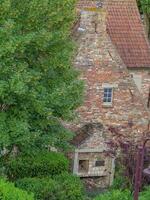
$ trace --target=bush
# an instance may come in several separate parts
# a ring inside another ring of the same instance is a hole
[[[132,200],[132,196],[130,191],[126,190],[123,191],[119,190],[112,190],[112,191],[105,193],[95,198],[94,200]]]
[[[63,173],[63,174],[56,176],[55,179],[60,187],[61,188],[59,194],[59,200],[81,200],[85,199],[83,186],[79,178],[75,176],[71,175],[67,173]]]
[[[120,190],[131,189],[132,187],[132,186],[130,182],[130,180],[126,175],[125,177],[125,173],[123,169],[121,168],[117,169],[116,168],[115,175],[113,183],[113,186],[112,184],[111,189],[115,190],[119,190],[122,189]]]
[[[41,153],[37,153],[34,155],[28,155],[18,156],[16,159],[12,158],[5,162],[6,172],[7,176],[12,180],[20,179],[26,177],[34,177],[39,176],[37,177],[46,176],[50,176],[57,175],[63,172],[68,170],[69,163],[67,159],[65,158],[63,154],[59,153],[51,152],[39,152]]]
[[[48,200],[46,199],[54,200],[58,200],[58,198],[57,196],[59,191],[57,187],[57,182],[53,180],[52,179],[47,177],[48,178],[38,178],[34,177],[36,178],[27,178],[21,179],[16,182],[16,186],[20,187],[19,188],[27,190],[29,192],[33,192],[37,200]]]
[[[49,200],[47,199],[54,200],[81,200],[85,199],[84,197],[82,184],[80,183],[80,179],[72,175],[67,174],[69,173],[65,173],[55,177],[55,179],[52,179],[48,177],[44,178],[25,178],[17,181],[16,184],[19,188],[27,190],[28,192],[32,192],[34,193],[37,200]]]
[[[149,200],[150,198],[150,187],[146,187],[144,191],[140,193],[140,197],[139,200]]]
[[[0,179],[0,200],[34,200],[33,195],[34,194],[29,194],[25,191],[22,190],[15,187],[13,183],[11,183],[7,182],[2,179]]]

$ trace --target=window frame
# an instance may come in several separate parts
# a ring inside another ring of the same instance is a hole
[[[113,92],[113,87],[109,86],[105,86],[104,88],[103,86],[103,97],[102,102],[103,100],[103,106],[112,106],[113,102],[113,94],[114,90]],[[109,92],[105,92],[106,89],[109,89],[107,90],[111,89],[111,97],[107,96],[109,95]],[[111,98],[111,101],[106,101],[105,103],[104,99],[105,99],[109,100],[107,99]],[[106,96],[104,95],[107,94]]]

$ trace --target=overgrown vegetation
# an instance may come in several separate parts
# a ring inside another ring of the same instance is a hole
[[[75,108],[79,106],[81,102],[82,90],[82,84],[78,77],[78,72],[72,66],[72,58],[74,51],[74,44],[70,38],[71,29],[75,19],[75,0],[59,0],[55,1],[51,0],[0,0],[0,67],[1,71],[0,78],[0,136],[0,152],[7,148],[7,154],[10,154],[14,151],[28,151],[42,149],[47,145],[52,145],[62,149],[66,148],[67,142],[71,136],[69,132],[64,129],[59,121],[62,119],[69,119],[73,117]]]
[[[107,192],[95,198],[94,200],[132,200],[132,196],[130,191],[126,190],[113,190],[109,192]]]
[[[35,154],[29,155],[21,155],[17,156],[14,160],[14,157],[10,158],[6,161],[4,162],[5,166],[5,173],[10,180],[15,180],[26,177],[33,177],[50,176],[54,176],[62,173],[69,170],[69,163],[68,161],[62,153],[48,152],[41,152],[43,151],[40,152]]]
[[[80,181],[80,179],[74,176],[67,173],[62,173],[64,174],[59,175],[54,178],[53,179],[49,177],[37,178],[27,178],[21,179],[16,182],[17,187],[28,191],[29,193],[32,192],[34,193],[36,199],[39,200],[48,200],[46,199],[55,200],[84,200],[84,192],[83,187]]]
[[[57,152],[64,152],[68,149],[69,145],[68,141],[72,138],[72,133],[64,128],[60,121],[65,120],[71,120],[74,116],[74,110],[82,103],[82,96],[83,84],[78,78],[79,74],[72,66],[72,60],[75,50],[75,46],[70,36],[73,24],[76,17],[75,8],[75,0],[59,0],[55,1],[51,0],[0,0],[0,68],[1,70],[0,79],[0,152],[1,174],[9,179],[9,181],[14,181],[17,186],[27,191],[26,193],[19,189],[16,189],[14,185],[1,182],[0,191],[0,199],[17,200],[33,200],[33,195],[27,194],[33,192],[36,199],[44,200],[48,199],[63,200],[83,200],[83,188],[78,178],[67,173],[68,169],[68,161],[63,154]],[[48,151],[55,148],[57,153]]]
[[[2,179],[0,179],[0,199],[3,200],[34,200],[33,194],[29,194],[25,191],[22,190],[15,187],[13,183],[9,183],[6,181]]]

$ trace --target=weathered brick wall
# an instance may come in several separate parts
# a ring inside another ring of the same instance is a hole
[[[82,78],[85,82],[86,86],[86,91],[84,105],[78,109],[79,117],[79,122],[76,123],[78,127],[90,122],[100,122],[107,126],[115,126],[120,127],[120,131],[126,135],[130,135],[134,140],[141,136],[143,131],[147,130],[148,126],[149,114],[143,102],[140,94],[129,72],[123,62],[120,58],[108,35],[106,31],[106,17],[107,13],[103,9],[99,9],[99,11],[81,11],[81,17],[80,28],[82,28],[82,32],[80,32],[80,36],[78,37],[79,49],[74,63],[75,67],[76,67],[82,71]],[[113,99],[113,103],[111,107],[104,107],[102,102],[103,96],[103,84],[105,83],[115,85],[114,90]]]

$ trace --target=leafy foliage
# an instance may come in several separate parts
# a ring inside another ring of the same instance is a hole
[[[62,173],[64,174],[61,174],[55,177],[55,179],[60,187],[61,187],[60,192],[59,198],[57,199],[62,200],[83,200],[85,199],[84,195],[84,191],[83,186],[81,183],[80,179],[78,177],[71,175],[67,173]]]
[[[2,179],[0,179],[0,199],[3,200],[34,200],[33,194],[29,194],[25,191],[22,190],[15,187],[13,183],[11,183],[7,182]]]
[[[18,187],[23,189],[26,190],[31,193],[32,191],[34,194],[36,199],[39,200],[44,200],[48,199],[53,200],[58,200],[59,187],[56,181],[55,181],[48,177],[46,178],[40,178],[34,177],[36,178],[27,178],[21,179],[16,182],[16,184]]]
[[[16,184],[18,187],[27,190],[28,192],[32,192],[34,193],[37,200],[48,200],[46,199],[55,200],[83,200],[84,198],[83,190],[83,186],[81,185],[80,180],[76,177],[73,176],[66,173],[56,177],[55,179],[51,179],[50,177],[42,178],[25,178],[17,181]]]
[[[59,0],[55,1],[51,0],[0,0],[0,7],[0,89],[0,151],[6,148],[10,153],[16,145],[20,151],[34,147],[41,148],[48,144],[60,146],[62,149],[63,146],[70,137],[70,133],[63,129],[59,122],[59,119],[69,119],[73,116],[73,111],[81,102],[82,83],[78,79],[78,72],[71,66],[72,58],[74,51],[74,45],[69,36],[73,24],[75,19],[75,0]]]
[[[146,189],[140,193],[140,197],[139,200],[148,200],[150,197],[150,187],[146,187],[148,188],[144,188]]]
[[[128,189],[132,190],[132,184],[129,176],[126,175],[126,172],[130,166],[128,166],[129,163],[128,162],[126,167],[125,165],[123,165],[124,163],[118,159],[117,161],[116,159],[116,163],[115,174],[113,184],[111,187],[111,189],[122,190]],[[123,159],[125,159],[124,157]]]
[[[32,177],[39,176],[37,177],[46,176],[52,176],[57,175],[63,172],[68,170],[68,166],[69,164],[67,159],[61,153],[49,152],[41,152],[31,155],[21,155],[16,158],[17,159],[11,158],[5,163],[7,177],[8,176],[11,180],[15,180],[21,178],[28,177]]]
[[[141,3],[142,10],[150,16],[150,0],[140,0],[140,5]]]
[[[132,196],[130,191],[126,190],[122,191],[123,190],[110,190],[112,191],[103,194],[95,198],[94,200],[132,200]]]

